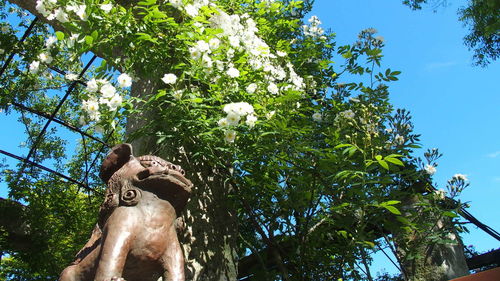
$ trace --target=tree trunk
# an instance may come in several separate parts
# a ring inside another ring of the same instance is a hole
[[[182,216],[184,227],[178,227],[178,234],[180,242],[183,248],[186,261],[186,280],[200,281],[237,280],[237,267],[238,263],[237,248],[238,231],[236,211],[228,199],[230,193],[232,189],[229,184],[224,183],[229,173],[225,171],[221,171],[205,165],[199,170],[190,169],[190,152],[188,148],[181,148],[162,150],[158,147],[154,136],[139,136],[130,141],[134,148],[134,155],[154,154],[183,167],[187,176],[194,184],[190,200],[185,211]],[[131,95],[137,97],[143,97],[155,93],[159,87],[158,78],[145,78],[134,82]],[[127,135],[132,135],[137,130],[144,126],[150,118],[155,118],[155,112],[143,112],[134,116],[130,116],[127,122]],[[168,153],[179,149],[182,153]]]
[[[420,232],[413,231],[409,232],[395,233],[394,238],[397,255],[406,276],[406,280],[413,281],[444,281],[463,276],[468,275],[468,269],[463,249],[463,244],[459,236],[454,229],[452,220],[447,217],[443,217],[436,214],[419,213],[428,220],[434,220],[434,227]],[[416,196],[411,199],[406,201],[402,209],[412,209],[419,212],[418,201],[419,200]],[[444,233],[446,239],[454,242],[436,243],[430,240],[428,237],[437,233]]]

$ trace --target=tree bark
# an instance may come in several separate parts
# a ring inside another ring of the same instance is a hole
[[[393,233],[396,249],[396,253],[401,264],[404,269],[407,280],[412,281],[419,281],[423,280],[430,281],[445,281],[463,276],[468,275],[468,269],[463,249],[463,243],[453,227],[451,219],[434,214],[422,214],[422,216],[427,216],[430,220],[435,219],[435,224],[433,229],[427,229],[420,232],[415,231],[398,233]],[[452,243],[430,243],[426,235],[433,235],[440,232],[445,233],[447,239],[453,241]],[[405,201],[403,209],[411,209],[419,212],[418,201],[418,197],[412,197]],[[409,259],[408,256],[410,252],[413,258]]]

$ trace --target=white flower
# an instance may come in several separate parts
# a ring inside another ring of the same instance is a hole
[[[37,73],[39,71],[39,67],[40,63],[39,61],[33,61],[29,66],[29,72],[33,74]]]
[[[184,7],[186,14],[188,14],[190,17],[194,17],[198,15],[198,8],[195,6],[191,4],[189,4]]]
[[[233,113],[239,116],[244,116],[248,114],[253,114],[254,110],[253,106],[246,102],[240,102],[236,103],[231,103],[224,106],[224,112],[225,112],[229,114]]]
[[[200,52],[206,52],[210,51],[210,47],[209,43],[205,42],[207,41],[202,40],[198,40],[195,46]]]
[[[467,175],[461,174],[456,174],[452,177],[457,180],[467,181],[468,180]]]
[[[52,58],[49,54],[44,52],[44,53],[39,54],[38,58],[39,58],[40,61],[44,63],[49,64],[51,63],[53,59]]]
[[[197,48],[196,47],[192,47],[188,49],[190,50],[189,51],[192,58],[193,59],[195,60],[200,58],[202,56],[202,52]]]
[[[79,41],[78,40],[79,34],[73,34],[67,39],[67,43],[68,47],[72,48],[74,46],[75,42]]]
[[[240,115],[237,114],[233,112],[229,112],[226,118],[228,125],[234,126],[238,125],[241,118]]]
[[[37,0],[35,8],[36,8],[36,10],[44,16],[47,17],[51,14],[50,13],[47,9],[43,0]]]
[[[179,9],[183,4],[182,0],[169,0],[169,3],[174,7],[178,9]]]
[[[434,191],[436,195],[439,198],[437,199],[444,200],[446,196],[446,191],[442,189],[438,189],[440,190],[436,190]]]
[[[165,83],[168,84],[173,84],[177,81],[177,77],[176,75],[172,73],[167,73],[169,74],[165,74],[161,80]]]
[[[109,3],[110,4],[102,4],[100,5],[101,11],[102,9],[105,13],[109,13],[113,7],[113,5]]]
[[[78,79],[78,75],[70,72],[66,74],[65,77],[68,80],[73,81]]]
[[[277,51],[277,56],[282,57],[284,57],[288,54],[285,52],[281,51]]]
[[[90,80],[87,83],[86,91],[87,90],[89,92],[94,93],[98,91],[99,89],[99,87],[96,80],[94,78]]]
[[[312,115],[312,119],[317,122],[321,122],[322,121],[322,117],[321,113],[317,112]]]
[[[239,70],[233,67],[230,67],[227,71],[226,73],[229,77],[234,78],[239,77],[240,73]]]
[[[398,134],[395,136],[395,140],[396,144],[401,145],[403,145],[405,141],[404,137]]]
[[[57,20],[62,23],[65,23],[69,21],[69,19],[68,14],[61,8],[59,8],[55,10],[54,15]]]
[[[255,92],[257,88],[257,84],[256,83],[252,83],[250,84],[246,87],[246,91],[251,94],[255,93]]]
[[[267,90],[271,93],[276,95],[277,93],[278,95],[279,90],[276,84],[272,82],[270,82],[267,88]]]
[[[240,41],[239,37],[235,36],[229,36],[228,39],[231,46],[236,48],[239,47],[240,43]]]
[[[45,46],[48,48],[50,48],[57,42],[57,38],[55,36],[51,36],[47,38],[45,42]]]
[[[87,123],[84,116],[82,114],[79,118],[79,125],[82,126],[86,126],[87,124]]]
[[[89,118],[93,121],[99,121],[101,115],[99,111],[90,111],[92,112],[88,112]]]
[[[220,45],[220,40],[217,38],[211,38],[208,43],[210,47],[211,50],[216,50]]]
[[[233,130],[229,130],[225,132],[225,141],[230,142],[228,143],[233,143],[235,139],[236,135],[236,131]]]
[[[347,119],[352,119],[355,117],[355,113],[352,110],[348,109],[350,110],[346,110],[339,113],[341,116]]]
[[[123,99],[119,94],[115,94],[109,101],[108,105],[112,111],[116,110],[122,104],[123,100]]]
[[[6,25],[5,25],[3,26],[2,26],[0,30],[1,30],[2,33],[8,33],[10,30],[10,26]]]
[[[99,104],[108,106],[109,108],[110,100],[111,99],[102,97],[98,99],[99,103]]]
[[[272,110],[274,111],[271,111],[266,114],[266,118],[269,120],[270,119],[275,115],[276,111]]]
[[[109,98],[113,97],[116,92],[116,90],[114,86],[109,83],[105,83],[101,88],[100,91],[103,95],[104,96],[102,97]]]
[[[194,24],[193,22],[193,26],[194,26],[198,29],[196,29],[199,34],[203,34],[204,30],[205,32],[205,27],[203,23],[199,22],[195,22]]]
[[[183,94],[184,90],[176,90],[174,92],[173,90],[172,96],[175,98],[173,99],[179,100],[181,99]]]
[[[86,5],[79,5],[75,11],[76,15],[82,20],[87,20],[86,7]]]
[[[226,127],[229,126],[229,122],[228,121],[226,118],[220,118],[222,119],[218,120],[218,126],[222,127]]]
[[[251,128],[253,128],[254,127],[257,120],[257,117],[254,115],[251,114],[247,116],[245,123]]]
[[[118,76],[117,80],[120,87],[123,88],[130,87],[132,84],[132,79],[128,74],[124,73],[122,73],[122,74]]]
[[[98,112],[99,108],[99,104],[96,99],[92,99],[85,101],[85,99],[82,103],[82,109],[88,113],[89,114],[93,113],[94,112]]]
[[[436,173],[436,168],[432,165],[427,164],[424,169],[427,174],[432,175]]]
[[[317,16],[315,15],[314,15],[307,21],[312,24],[317,25],[321,24],[321,22]]]
[[[213,61],[207,53],[205,53],[202,58],[202,62],[203,66],[209,69],[211,69],[213,65]]]

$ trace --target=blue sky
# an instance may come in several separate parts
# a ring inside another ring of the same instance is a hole
[[[419,11],[413,11],[398,1],[366,0],[316,0],[314,9],[310,15],[317,15],[323,23],[323,28],[330,29],[337,34],[338,45],[349,44],[355,41],[360,30],[370,27],[374,27],[385,40],[383,66],[402,71],[398,81],[390,84],[391,100],[396,107],[408,109],[412,114],[416,132],[422,134],[421,143],[427,148],[438,148],[445,155],[441,158],[434,178],[438,188],[444,188],[447,180],[457,173],[467,174],[471,185],[461,195],[461,200],[470,202],[469,211],[482,222],[500,232],[500,211],[498,207],[500,196],[500,110],[500,62],[493,63],[487,68],[472,66],[472,53],[463,44],[463,38],[468,32],[458,20],[457,9],[466,4],[465,0],[448,1],[451,5],[447,7],[440,7],[435,13],[429,8]],[[464,234],[464,243],[468,245],[473,244],[480,252],[500,247],[500,242],[471,225],[469,234]]]
[[[338,45],[353,43],[360,30],[370,27],[376,28],[385,39],[384,67],[389,67],[393,70],[401,70],[400,80],[391,84],[391,100],[396,107],[405,108],[412,112],[416,132],[422,134],[422,144],[427,148],[437,147],[444,155],[439,162],[435,179],[438,188],[444,188],[447,180],[457,173],[467,174],[471,185],[461,196],[461,200],[470,202],[471,206],[469,211],[481,221],[500,232],[500,210],[497,206],[500,198],[500,134],[499,130],[500,118],[499,112],[500,100],[499,80],[500,72],[500,62],[493,63],[488,68],[472,67],[472,53],[463,44],[463,38],[467,31],[458,20],[456,10],[467,2],[463,0],[449,1],[451,6],[439,9],[434,13],[430,8],[419,11],[412,11],[399,1],[365,0],[316,0],[315,7],[311,15],[317,15],[321,20],[325,29],[331,28],[337,35]],[[28,150],[16,147],[24,140],[22,127],[9,126],[9,130],[0,130],[0,149],[26,155]],[[480,252],[500,247],[500,243],[475,227],[469,226],[471,233],[463,236],[466,245],[473,244]],[[15,116],[0,114],[1,128],[16,122]],[[5,186],[0,184],[0,196],[6,196]]]

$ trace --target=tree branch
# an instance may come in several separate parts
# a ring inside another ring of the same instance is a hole
[[[25,251],[31,247],[32,241],[28,223],[25,221],[24,217],[27,207],[16,201],[9,199],[0,198],[0,232],[3,238],[0,242],[0,251]]]

